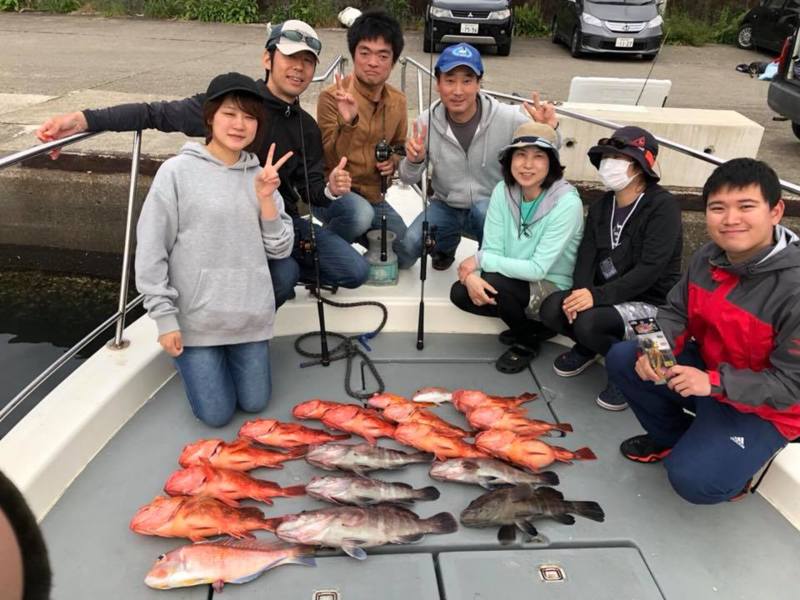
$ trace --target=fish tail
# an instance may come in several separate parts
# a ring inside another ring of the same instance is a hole
[[[293,486],[282,488],[283,495],[288,497],[295,496],[300,496],[305,495],[306,491],[304,485],[297,485]]]
[[[266,518],[262,519],[262,526],[259,528],[267,531],[274,532],[284,519],[284,517],[275,517],[273,518]]]
[[[443,512],[423,520],[424,524],[428,527],[430,532],[442,534],[457,532],[458,527],[458,523],[451,513]]]
[[[558,423],[560,424],[555,424],[553,425],[553,429],[564,432],[572,432],[574,431],[572,425],[568,423]]]
[[[416,490],[414,495],[415,499],[426,501],[430,501],[438,499],[440,496],[440,492],[435,486],[429,486],[424,488]]]
[[[551,486],[559,484],[559,479],[558,475],[554,472],[550,471],[544,471],[536,474],[537,482],[543,485]]]
[[[307,454],[309,447],[306,445],[291,448],[285,452],[286,461],[287,460],[303,457]]]
[[[599,503],[592,501],[574,501],[566,503],[569,505],[569,511],[589,519],[599,522],[603,522],[605,519],[605,514]]]
[[[598,458],[591,449],[587,447],[583,447],[573,452],[573,458],[577,460],[593,460]]]
[[[349,439],[352,436],[348,433],[344,433],[342,434],[330,434],[331,441],[332,440],[336,440],[336,441]]]
[[[517,397],[518,404],[522,404],[536,400],[539,394],[532,392],[525,392]]]

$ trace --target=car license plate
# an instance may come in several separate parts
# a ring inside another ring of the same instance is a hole
[[[466,34],[477,34],[479,31],[479,24],[475,23],[462,23],[460,26],[460,32]]]
[[[634,43],[634,38],[616,38],[615,46],[619,48],[632,48]]]

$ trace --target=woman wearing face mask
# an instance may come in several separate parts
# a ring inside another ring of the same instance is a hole
[[[634,336],[629,320],[656,316],[656,306],[664,302],[667,293],[680,277],[682,242],[681,210],[676,198],[658,184],[659,176],[654,169],[658,148],[655,138],[646,130],[632,125],[617,129],[610,138],[601,139],[588,152],[589,160],[599,171],[600,177],[609,191],[589,208],[584,233],[578,253],[571,290],[554,292],[541,304],[540,317],[547,327],[575,340],[575,346],[554,360],[554,370],[559,376],[570,377],[580,374],[601,355],[605,355],[614,343]],[[598,396],[597,403],[608,410],[624,410],[627,406],[626,398],[610,383]]]

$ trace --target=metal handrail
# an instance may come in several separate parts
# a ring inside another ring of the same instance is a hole
[[[126,314],[143,301],[143,294],[128,302],[128,289],[130,278],[130,249],[132,244],[133,220],[133,212],[141,152],[141,131],[134,131],[124,243],[122,271],[120,279],[120,292],[117,312],[110,317],[62,355],[41,373],[0,410],[0,423],[33,392],[69,360],[95,339],[107,328],[116,323],[115,338],[109,342],[108,347],[114,349],[121,349],[127,347],[128,343],[123,337]],[[0,170],[100,134],[105,132],[83,132],[57,140],[44,143],[0,158]],[[329,79],[336,69],[342,75],[348,59],[342,55],[338,55],[322,74],[313,78],[312,82],[323,83]]]
[[[701,160],[717,165],[724,164],[728,160],[659,136],[654,136],[660,145]],[[590,116],[556,105],[555,110],[557,114],[612,129],[621,128],[621,124]],[[426,74],[430,77],[434,76],[428,68],[412,58],[408,57],[401,57],[401,88],[404,93],[406,89],[406,73],[408,63],[416,68],[418,73]],[[515,103],[525,102],[527,98],[489,90],[481,90],[486,94],[499,99]],[[800,195],[800,185],[781,179],[780,184],[784,190]]]

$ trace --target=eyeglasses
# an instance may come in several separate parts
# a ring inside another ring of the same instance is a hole
[[[280,30],[277,34],[270,38],[270,42],[277,43],[277,39],[282,38],[295,42],[304,42],[313,51],[318,54],[321,51],[322,47],[321,41],[315,37],[308,35],[296,30]]]

